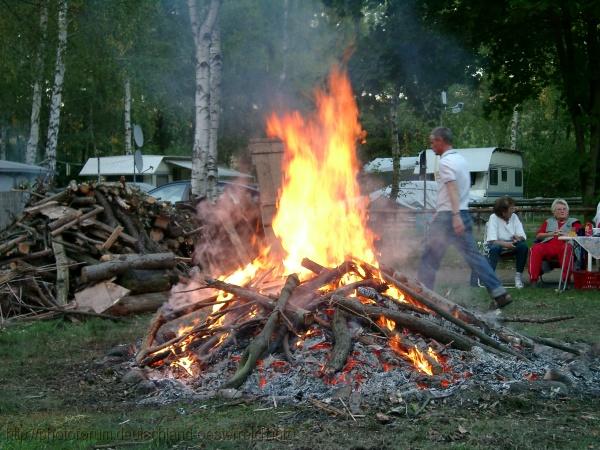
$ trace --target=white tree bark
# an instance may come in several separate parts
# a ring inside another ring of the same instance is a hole
[[[47,0],[42,0],[40,6],[40,39],[37,51],[35,63],[35,78],[33,87],[32,106],[30,122],[30,133],[26,148],[25,161],[28,164],[35,164],[37,157],[37,152],[39,143],[40,125],[40,112],[42,100],[42,84],[44,72],[44,58],[47,36],[48,12],[48,4]]]
[[[401,163],[400,164],[401,154],[400,145],[398,135],[398,109],[397,94],[394,95],[390,109],[390,118],[391,126],[390,130],[391,134],[391,149],[393,165],[391,195],[391,199],[395,201],[397,199],[399,192],[400,175]]]
[[[49,181],[52,185],[56,172],[57,147],[62,101],[62,91],[65,73],[65,63],[64,59],[67,43],[67,16],[68,4],[67,0],[58,0],[58,41],[56,58],[54,76],[54,82],[51,101],[46,147],[46,165],[50,170],[50,179]]]
[[[289,0],[283,0],[283,19],[282,26],[283,30],[282,37],[282,66],[279,78],[279,82],[280,86],[286,81],[287,77],[288,56],[289,36],[288,26],[289,8]]]
[[[518,131],[520,118],[519,107],[518,103],[513,109],[513,113],[511,122],[510,139],[510,143],[511,149],[517,149],[517,143]]]
[[[125,145],[125,155],[132,155],[132,139],[131,116],[131,93],[130,80],[128,75],[125,80],[124,87],[124,129],[125,133],[124,137]]]
[[[204,23],[199,24],[196,0],[188,0],[188,7],[190,15],[190,19],[196,52],[195,53],[196,61],[195,126],[194,141],[192,155],[192,169],[191,186],[193,195],[203,197],[207,196],[207,161],[209,149],[210,135],[210,48],[212,32],[217,18],[221,0],[211,0],[208,9]]]
[[[218,180],[218,168],[217,164],[218,156],[218,132],[220,116],[222,62],[220,32],[220,28],[217,23],[214,28],[211,36],[210,55],[210,96],[209,100],[210,106],[210,129],[208,154],[206,163],[207,185],[207,196],[211,201],[215,201],[218,196],[217,184]]]

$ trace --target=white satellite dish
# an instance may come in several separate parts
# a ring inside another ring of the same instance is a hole
[[[143,169],[143,158],[141,150],[137,149],[134,154],[134,166],[138,173],[142,173]]]
[[[141,127],[137,124],[135,124],[133,128],[133,133],[134,141],[137,147],[142,147],[144,143],[144,138],[143,133]]]

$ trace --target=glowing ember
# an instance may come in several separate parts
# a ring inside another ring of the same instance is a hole
[[[330,75],[327,91],[317,90],[316,95],[317,112],[312,117],[303,117],[298,111],[281,116],[273,115],[267,120],[267,135],[283,140],[285,148],[283,167],[283,185],[278,198],[277,212],[272,224],[275,235],[279,238],[286,253],[284,264],[287,273],[307,273],[301,265],[301,259],[307,257],[320,264],[331,267],[340,264],[349,254],[375,264],[373,249],[374,236],[366,226],[366,206],[361,198],[356,176],[359,170],[355,147],[356,143],[364,134],[358,120],[358,110],[348,77],[336,67]]]

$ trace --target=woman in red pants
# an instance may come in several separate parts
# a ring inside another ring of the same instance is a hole
[[[545,220],[538,230],[536,236],[536,243],[531,247],[529,262],[529,273],[531,286],[537,287],[542,270],[542,263],[544,260],[557,261],[562,265],[563,255],[567,246],[566,261],[570,261],[572,254],[572,247],[565,241],[558,240],[560,236],[566,235],[571,231],[578,231],[582,226],[579,220],[574,218],[569,218],[569,207],[567,202],[563,199],[557,199],[553,201],[551,208],[553,216]],[[564,282],[567,276],[566,271],[567,267],[563,267],[561,276]]]

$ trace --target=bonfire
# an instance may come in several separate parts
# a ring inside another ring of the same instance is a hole
[[[374,244],[376,237],[367,226],[367,207],[357,184],[358,165],[356,146],[365,136],[359,122],[359,114],[349,80],[341,69],[333,68],[326,89],[315,91],[316,112],[308,117],[296,112],[270,116],[267,121],[267,135],[282,140],[285,148],[282,170],[283,179],[272,224],[276,242],[263,242],[256,258],[231,273],[215,273],[215,267],[205,267],[173,288],[170,300],[156,315],[136,357],[138,366],[154,368],[163,375],[202,381],[203,377],[218,370],[227,375],[217,381],[221,387],[238,388],[248,382],[262,387],[268,382],[262,374],[267,370],[283,372],[300,371],[329,384],[345,383],[357,388],[365,380],[365,366],[380,372],[399,370],[412,372],[415,380],[432,379],[443,389],[469,376],[468,371],[459,369],[459,357],[451,364],[448,356],[455,351],[469,352],[476,348],[512,364],[527,364],[535,341],[474,313],[429,290],[403,274],[380,266]],[[579,351],[554,343],[550,343],[575,354]],[[198,253],[195,261],[204,260]],[[257,370],[258,376],[248,379]]]

